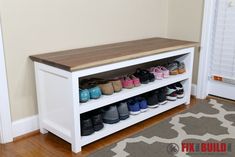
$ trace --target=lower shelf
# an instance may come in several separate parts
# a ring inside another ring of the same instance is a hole
[[[93,142],[109,135],[121,130],[139,122],[140,122],[154,116],[166,111],[182,104],[186,103],[186,97],[182,98],[184,99],[179,99],[175,101],[170,101],[166,104],[165,105],[161,105],[157,108],[150,109],[150,108],[145,112],[138,115],[132,115],[127,119],[119,122],[115,124],[104,124],[104,128],[103,129],[88,136],[83,136],[81,140],[81,145],[83,146]]]

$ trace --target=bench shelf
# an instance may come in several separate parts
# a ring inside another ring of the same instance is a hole
[[[86,145],[130,126],[178,106],[182,104],[190,104],[190,98],[194,49],[197,44],[192,42],[174,40],[159,38],[153,38],[149,39],[146,39],[101,46],[66,51],[55,53],[51,53],[32,56],[29,57],[34,61],[39,116],[40,132],[44,134],[45,133],[50,132],[71,143],[72,151],[76,153],[81,151],[82,146]],[[179,61],[183,61],[186,66],[186,73],[177,75],[161,80],[155,80],[154,82],[131,89],[124,89],[120,92],[109,96],[103,96],[96,100],[91,100],[85,103],[79,103],[79,80],[84,77],[120,69],[120,68],[124,69],[128,67],[146,64],[175,57]],[[154,109],[150,109],[146,112],[135,116],[131,116],[127,119],[111,125],[105,124],[103,129],[89,136],[81,136],[80,123],[80,114],[90,111],[139,95],[182,80],[184,86],[185,94],[184,98],[173,102],[169,102]],[[86,62],[82,59],[87,58]],[[94,56],[90,58],[89,56]],[[118,52],[120,51],[121,55]]]

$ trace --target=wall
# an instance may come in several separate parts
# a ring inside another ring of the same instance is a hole
[[[87,0],[40,0],[36,1],[32,0],[1,0],[0,8],[3,27],[3,35],[8,79],[12,119],[14,121],[19,119],[37,114],[35,86],[33,65],[28,56],[35,54],[53,51],[76,48],[107,43],[158,36],[163,37],[167,35],[167,0],[101,0],[97,1]]]
[[[168,4],[168,37],[177,39],[193,41],[200,42],[202,21],[203,16],[204,0],[169,0]],[[193,83],[196,84],[197,82],[198,67],[199,59],[199,51],[197,50],[195,54],[194,66],[193,75]]]

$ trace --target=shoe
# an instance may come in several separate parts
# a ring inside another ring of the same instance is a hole
[[[185,73],[186,72],[185,65],[182,61],[180,64],[179,62],[179,65],[178,70],[179,68],[178,72],[179,70],[179,74]]]
[[[120,79],[119,78],[115,78],[113,79],[108,80],[112,83],[112,85],[115,93],[116,92],[120,92],[122,89],[122,83]]]
[[[122,102],[117,105],[117,109],[119,114],[119,118],[120,120],[124,120],[128,118],[129,118],[129,112],[128,107],[126,102]]]
[[[167,94],[166,98],[167,96],[167,100],[173,101],[177,100],[177,93],[176,92],[177,90],[174,84],[167,86],[167,91],[166,96]]]
[[[151,93],[147,93],[146,97],[148,106],[150,108],[155,108],[159,106],[159,104],[158,95],[154,92],[149,92]]]
[[[91,82],[90,81],[89,79],[85,79],[81,81],[80,82],[80,89],[84,90],[87,89],[88,89],[89,93],[91,99],[97,99],[101,97],[102,93],[100,88],[95,84]]]
[[[114,91],[112,83],[107,80],[99,78],[92,78],[88,80],[90,81],[90,83],[98,85],[101,90],[102,94],[105,95],[111,95],[115,92]]]
[[[179,65],[179,62],[177,61],[175,61],[173,62],[169,64],[168,64],[167,68],[169,71],[170,75],[175,75],[179,74],[179,67],[178,69]]]
[[[163,105],[167,103],[166,92],[166,88],[164,87],[162,88],[161,88],[155,91],[155,93],[156,93],[158,97],[159,105]]]
[[[129,111],[131,115],[136,115],[140,113],[140,108],[139,103],[131,99],[127,101]]]
[[[125,88],[130,89],[134,87],[134,84],[132,79],[131,79],[127,76],[123,76],[121,79],[122,84],[123,88]]]
[[[102,112],[103,122],[108,124],[112,124],[116,123],[120,121],[119,116],[119,115],[116,105],[109,105],[111,106],[104,107],[102,110]]]
[[[114,92],[113,86],[111,82],[107,81],[101,81],[103,82],[100,81],[98,86],[99,86],[101,90],[103,95],[112,95]]]
[[[90,94],[88,89],[79,89],[79,99],[81,103],[84,103],[90,100]]]
[[[137,87],[141,85],[140,81],[141,80],[133,75],[130,75],[129,77],[133,82],[134,86]]]
[[[94,85],[91,85],[88,90],[89,90],[90,95],[91,99],[96,99],[100,98],[102,94],[101,90],[98,86]]]
[[[138,78],[139,78],[141,83],[144,84],[148,84],[146,83],[153,82],[155,80],[155,76],[153,74],[146,70],[138,68],[134,74],[133,75]]]
[[[180,82],[176,82],[178,83],[175,83],[176,90],[177,98],[179,98],[179,99],[184,97],[184,91],[183,86]]]
[[[171,63],[167,66],[167,68],[170,72],[170,75],[174,75],[181,74],[186,72],[185,65],[183,62],[175,61]]]
[[[162,66],[158,66],[159,70],[160,68],[163,74],[163,78],[168,78],[169,76],[170,71],[169,73],[169,71],[166,67]]]
[[[82,114],[81,117],[81,136],[86,136],[90,135],[95,132],[93,126],[92,121],[89,115],[90,114],[84,113],[86,114]]]
[[[140,111],[141,112],[146,112],[148,109],[147,101],[142,97],[137,97],[136,96],[135,101],[139,103]]]
[[[97,131],[101,130],[104,126],[102,118],[102,115],[100,110],[95,110],[91,112],[91,117],[94,130]]]
[[[159,80],[163,79],[163,73],[161,69],[157,67],[153,67],[149,69],[150,73],[152,73],[155,77],[155,79]]]

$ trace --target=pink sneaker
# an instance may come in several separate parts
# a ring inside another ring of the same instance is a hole
[[[128,76],[124,76],[120,78],[122,79],[121,80],[123,88],[125,88],[130,89],[134,87],[134,84],[132,78],[131,80]]]
[[[163,73],[161,69],[162,68],[155,67],[153,67],[148,70],[153,74],[154,74],[155,78],[155,79],[159,80],[163,79]]]
[[[129,77],[133,82],[134,86],[137,87],[141,85],[140,81],[141,80],[133,75],[130,75]]]
[[[168,78],[169,76],[169,70],[163,66],[158,66],[158,68],[160,68],[163,74],[163,78]]]

